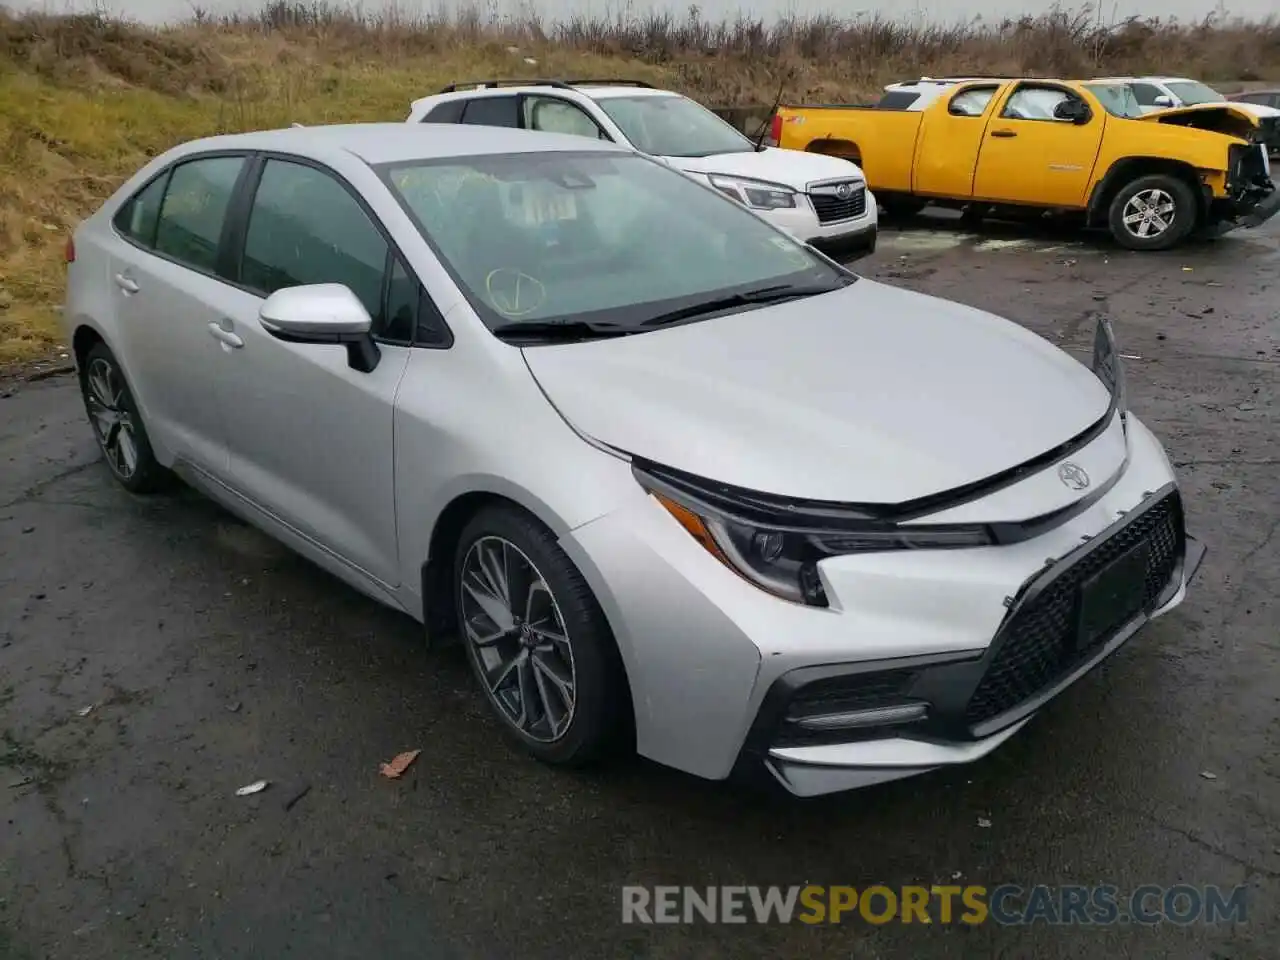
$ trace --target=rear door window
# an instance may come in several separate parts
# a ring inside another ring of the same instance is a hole
[[[197,269],[212,273],[216,270],[220,242],[227,211],[245,161],[241,156],[221,156],[197,159],[181,163],[173,169],[168,181],[156,226],[154,248],[158,252]],[[138,224],[145,228],[145,218]]]
[[[953,96],[948,105],[948,111],[952,116],[973,117],[979,117],[983,115],[990,101],[998,89],[995,85],[990,87],[969,88]]]

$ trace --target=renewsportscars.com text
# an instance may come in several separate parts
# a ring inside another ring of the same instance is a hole
[[[1115,886],[1047,885],[1024,886],[1005,884],[992,887],[979,885],[927,886],[740,886],[700,887],[662,886],[627,886],[622,888],[622,922],[629,924],[729,923],[784,924],[796,922],[808,924],[869,923],[939,924],[1070,925],[1246,923],[1246,887],[1223,888],[1211,885],[1143,885],[1125,893]]]

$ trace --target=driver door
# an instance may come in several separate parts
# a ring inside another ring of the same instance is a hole
[[[245,230],[238,289],[233,289],[223,327],[234,339],[218,355],[216,378],[227,431],[231,481],[236,491],[269,516],[383,584],[397,587],[400,579],[394,504],[393,424],[395,395],[411,351],[412,331],[393,329],[403,305],[392,302],[397,296],[415,298],[416,286],[380,228],[346,184],[326,169],[273,156],[264,162]],[[373,319],[381,358],[374,370],[364,373],[349,366],[345,345],[289,343],[269,335],[258,320],[265,297],[283,287],[324,282],[344,283],[358,296]]]
[[[980,149],[973,187],[973,198],[993,202],[1021,203],[1047,207],[1082,207],[1086,201],[1089,182],[1102,141],[1104,117],[1091,109],[1074,91],[1056,84],[1032,82],[1017,85],[988,123]],[[1088,116],[1083,122],[1055,119],[1055,108],[1064,101],[1075,101],[1084,105]]]

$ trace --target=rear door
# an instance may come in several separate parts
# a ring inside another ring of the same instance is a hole
[[[394,502],[393,424],[394,398],[411,349],[419,286],[373,214],[344,180],[327,168],[294,158],[274,155],[259,161],[258,179],[239,233],[238,285],[226,300],[226,329],[241,343],[218,358],[217,383],[227,428],[232,486],[260,509],[381,583],[394,587],[399,581]],[[382,359],[370,373],[350,367],[345,345],[287,343],[268,334],[258,320],[265,297],[283,287],[329,282],[345,284],[359,297],[372,317]]]
[[[219,276],[224,254],[223,240],[229,206],[248,163],[244,154],[219,154],[183,159],[150,182],[119,210],[113,222],[116,238],[112,245],[110,271],[123,358],[150,432],[177,457],[221,477],[227,465],[226,438],[214,385],[220,346],[209,328],[220,318],[216,303],[227,286]]]
[[[978,157],[984,134],[1000,84],[971,84],[943,94],[936,103],[924,111],[913,173],[913,193],[962,198],[971,196]]]
[[[994,108],[997,112],[988,123],[980,149],[972,194],[975,199],[1052,207],[1079,208],[1086,204],[1090,179],[1102,141],[1105,119],[1104,111],[1094,109],[1079,94],[1060,84],[1031,81],[1018,83]],[[1054,118],[1057,105],[1070,99],[1084,104],[1088,112],[1087,119],[1079,123]]]

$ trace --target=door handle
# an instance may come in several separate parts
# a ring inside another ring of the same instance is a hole
[[[122,273],[117,273],[114,277],[115,282],[119,288],[127,294],[136,293],[139,289],[138,283]]]
[[[1006,129],[1001,129],[999,130],[995,130],[991,132],[990,136],[996,138],[1012,138],[1017,136],[1016,132]]]
[[[208,324],[210,335],[227,347],[234,348],[240,348],[244,346],[244,341],[236,334],[221,327],[219,323],[211,320]]]

